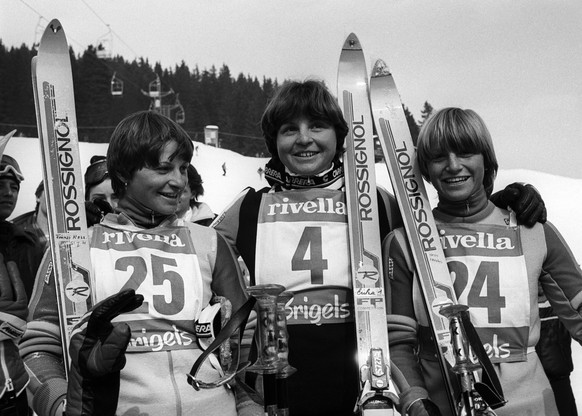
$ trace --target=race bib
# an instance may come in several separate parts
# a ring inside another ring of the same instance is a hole
[[[203,290],[202,279],[198,260],[191,241],[188,228],[182,227],[155,229],[155,233],[148,230],[133,231],[120,230],[96,224],[93,231],[92,240],[91,257],[96,284],[95,291],[98,301],[125,289],[132,289],[145,297],[142,306],[131,312],[120,315],[116,320],[127,322],[132,330],[132,337],[128,351],[179,349],[195,347],[195,341],[193,323],[200,315]]]
[[[308,323],[318,325],[325,323],[338,323],[353,319],[350,270],[347,231],[347,216],[344,193],[340,191],[315,189],[289,191],[264,194],[262,198],[257,230],[256,259],[255,275],[257,284],[277,283],[285,286],[287,290],[294,292],[296,296],[286,305],[288,324]]]
[[[526,359],[527,341],[529,331],[530,313],[528,280],[525,260],[522,250],[519,228],[473,224],[468,225],[458,224],[439,224],[440,237],[459,303],[469,306],[471,320],[478,332],[485,349],[493,362],[501,362],[522,361]]]

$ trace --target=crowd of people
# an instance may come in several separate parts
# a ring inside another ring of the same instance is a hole
[[[286,81],[273,95],[263,113],[261,127],[271,158],[259,173],[270,185],[261,189],[245,188],[218,216],[200,198],[205,192],[201,175],[191,163],[195,146],[181,126],[152,110],[129,115],[118,124],[110,139],[106,155],[92,157],[84,178],[95,306],[73,329],[68,353],[63,355],[55,280],[49,244],[47,211],[43,183],[38,185],[34,210],[10,221],[24,176],[17,161],[5,153],[0,162],[0,330],[0,351],[1,415],[69,415],[264,415],[259,378],[248,372],[212,388],[193,389],[185,375],[203,351],[197,340],[196,321],[217,296],[227,298],[235,312],[248,300],[247,286],[279,284],[295,295],[286,305],[290,364],[298,370],[288,380],[290,415],[353,415],[360,388],[350,263],[343,156],[348,127],[336,98],[320,80]],[[433,210],[442,238],[458,241],[480,233],[495,242],[484,247],[458,244],[443,247],[460,304],[468,305],[470,317],[484,345],[496,345],[491,359],[508,403],[496,410],[498,415],[576,415],[576,405],[569,381],[571,371],[570,340],[582,341],[582,271],[558,230],[547,220],[543,200],[533,186],[515,183],[493,194],[498,165],[491,136],[481,117],[471,110],[448,108],[436,111],[422,126],[417,146],[417,161],[423,176],[438,192],[438,204]],[[389,308],[390,354],[394,368],[400,371],[398,411],[404,415],[452,415],[435,355],[437,347],[431,333],[395,196],[378,185],[377,191]],[[226,371],[216,359],[201,364],[197,377],[204,380],[219,380]],[[254,361],[260,353],[247,337],[232,346],[246,360]],[[287,206],[307,206],[323,199],[338,209],[321,211],[283,209]],[[241,264],[249,275],[244,279]]]

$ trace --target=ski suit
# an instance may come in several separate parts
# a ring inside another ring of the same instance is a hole
[[[538,282],[560,318],[576,340],[582,340],[582,272],[563,238],[551,223],[536,224],[531,228],[516,225],[509,211],[497,208],[490,202],[483,211],[468,217],[450,217],[434,209],[435,218],[449,269],[455,281],[455,290],[460,304],[468,305],[471,319],[497,372],[508,404],[495,410],[499,416],[510,415],[558,415],[551,387],[535,350],[540,334],[540,319],[538,309]],[[403,411],[416,399],[429,396],[439,406],[444,415],[450,414],[442,379],[435,356],[436,352],[418,282],[414,277],[411,253],[403,229],[397,229],[384,242],[384,260],[391,289],[392,311],[404,325],[390,329],[391,359],[403,373],[412,388],[401,396]]]
[[[215,221],[212,226],[220,232],[241,256],[249,269],[251,285],[272,283],[282,285],[295,296],[286,306],[289,337],[289,363],[299,370],[288,379],[290,415],[352,415],[358,394],[359,377],[355,354],[357,350],[353,309],[352,283],[349,266],[347,215],[342,181],[326,187],[287,190],[278,185],[256,191],[251,188],[245,189]],[[394,221],[401,225],[401,220],[393,198],[384,191],[379,192],[379,199],[382,237],[386,235]]]
[[[31,211],[21,215],[13,219],[12,223],[22,227],[25,230],[27,230],[33,233],[37,236],[40,243],[44,250],[48,245],[48,237],[40,227],[36,223],[37,215],[37,211]]]
[[[136,226],[125,213],[107,215],[102,223],[95,225],[91,230],[91,261],[96,283],[94,290],[98,301],[127,288],[132,288],[146,299],[141,307],[115,319],[126,322],[131,327],[132,335],[126,355],[127,363],[121,373],[121,385],[117,415],[236,415],[234,394],[225,387],[196,391],[188,384],[186,375],[201,352],[194,336],[194,323],[203,308],[208,305],[213,293],[224,296],[232,302],[235,311],[247,300],[238,265],[228,245],[215,230],[190,223],[183,225],[175,216],[164,220],[158,227],[147,229]],[[21,353],[37,383],[32,388],[34,409],[41,416],[53,416],[55,410],[66,394],[61,358],[58,318],[55,296],[54,280],[50,274],[45,275],[49,261],[44,261],[30,306],[29,330],[21,343]],[[207,359],[197,375],[204,381],[216,380],[220,375]]]
[[[33,234],[27,232],[22,228],[7,221],[0,221],[0,252],[3,256],[5,262],[14,261],[18,267],[27,297],[29,298],[33,287],[35,274],[42,257],[42,247]],[[22,360],[19,355],[18,345],[20,338],[9,339],[4,336],[2,330],[0,344],[0,414],[17,405],[22,413],[28,408],[25,388],[30,380],[26,371]],[[8,313],[8,316],[0,316],[0,322],[13,319],[12,314],[0,308],[0,314]],[[23,323],[26,318],[26,310],[24,308],[20,317]]]
[[[4,256],[6,261],[14,261],[18,266],[21,278],[24,284],[27,296],[30,298],[32,293],[37,271],[44,253],[44,248],[34,233],[30,232],[19,226],[7,221],[0,221],[0,251]]]

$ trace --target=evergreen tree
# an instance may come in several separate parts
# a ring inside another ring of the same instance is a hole
[[[426,101],[425,100],[423,107],[421,111],[421,119],[419,125],[420,126],[428,119],[433,112],[434,110],[433,106]]]

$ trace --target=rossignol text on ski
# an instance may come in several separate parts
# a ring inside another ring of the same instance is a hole
[[[72,327],[93,305],[89,244],[84,203],[84,193],[80,161],[71,65],[68,46],[62,26],[58,20],[54,19],[48,25],[42,37],[37,55],[32,62],[32,76],[38,128],[43,164],[43,172],[47,203],[47,215],[49,222],[49,238],[52,255],[52,266],[55,278],[63,353],[68,364],[68,346]]]
[[[384,283],[383,278],[378,206],[376,190],[373,127],[368,93],[367,72],[364,56],[359,40],[354,34],[350,34],[345,41],[341,53],[338,74],[338,99],[349,127],[344,158],[350,254],[358,353],[357,357],[360,370],[360,396],[357,403],[357,410],[363,415],[394,415],[393,403],[398,399],[390,374],[390,365]]]

